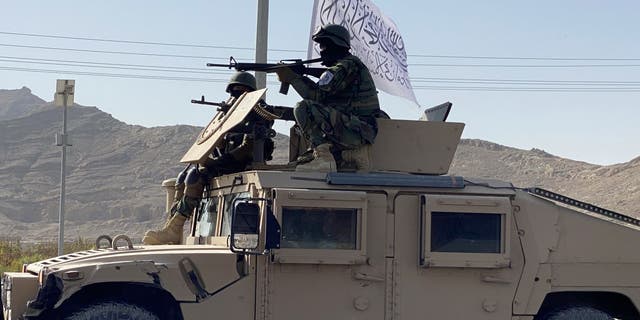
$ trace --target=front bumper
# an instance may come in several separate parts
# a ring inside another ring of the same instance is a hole
[[[3,320],[13,320],[20,319],[25,312],[27,307],[27,302],[36,298],[39,286],[38,281],[38,277],[29,273],[23,273],[7,272],[2,275],[1,295],[3,308]]]

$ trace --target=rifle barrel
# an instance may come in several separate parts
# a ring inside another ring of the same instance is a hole
[[[230,69],[234,66],[231,64],[219,64],[211,63],[207,63],[206,66],[209,67],[228,67]]]
[[[191,100],[191,103],[198,104],[206,105],[210,105],[215,106],[222,107],[226,105],[225,103],[216,102],[212,102],[199,100]]]
[[[322,58],[314,58],[316,59],[312,59],[301,61],[300,64],[308,64],[312,63],[321,62],[322,60]]]
[[[209,67],[226,67],[230,69],[233,68],[241,69],[250,68],[250,69],[257,68],[264,69],[282,67],[280,66],[298,65],[314,63],[322,61],[322,58],[314,58],[316,59],[302,60],[281,60],[281,63],[238,63],[232,62],[234,63],[225,64],[207,63],[206,66]],[[287,61],[296,61],[292,63],[284,63]]]

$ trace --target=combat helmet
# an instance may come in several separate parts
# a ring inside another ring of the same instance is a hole
[[[247,72],[243,71],[239,72],[236,72],[236,73],[232,75],[226,88],[226,92],[230,94],[231,87],[234,85],[243,85],[255,90],[257,89],[256,81],[255,77],[251,74]]]
[[[350,47],[350,35],[348,31],[345,27],[335,24],[328,24],[323,26],[312,36],[312,40],[319,43],[322,38],[328,40],[337,46],[349,49]]]

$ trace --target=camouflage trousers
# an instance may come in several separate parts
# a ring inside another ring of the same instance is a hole
[[[297,123],[300,127],[305,137],[314,149],[318,145],[329,142],[340,149],[354,149],[365,144],[372,144],[377,133],[377,129],[375,125],[375,120],[372,116],[369,121],[364,117],[353,114],[349,114],[328,106],[324,105],[312,100],[305,99],[297,103],[294,111],[294,115]]]
[[[205,165],[198,168],[192,168],[187,174],[183,181],[177,185],[176,193],[174,197],[174,205],[172,209],[172,214],[180,214],[188,218],[192,216],[195,208],[198,206],[202,198],[204,188],[212,178],[219,176],[226,173],[241,171],[245,164],[235,160],[235,159],[227,154],[225,156],[214,159],[206,158]],[[180,182],[180,175],[176,180]]]
[[[194,209],[197,207],[201,199],[199,198],[192,198],[187,196],[183,196],[179,201],[174,204],[174,208],[172,214],[179,214],[188,218],[190,218],[193,214]]]
[[[181,183],[181,179],[180,174],[176,180],[179,182],[180,190],[177,189],[174,198],[175,203],[172,209],[173,214],[178,213],[188,218],[192,216],[194,210],[200,203],[205,185],[209,184],[210,180],[221,175],[234,173],[242,171],[253,161],[253,153],[254,141],[250,139],[244,134],[234,134],[229,140],[233,142],[231,149],[224,149],[222,154],[214,157],[212,156],[206,158],[199,168],[191,168]],[[273,140],[269,138],[265,140],[264,145],[263,156],[265,160],[270,160],[275,146]]]

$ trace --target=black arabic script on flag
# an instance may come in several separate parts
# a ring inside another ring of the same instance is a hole
[[[316,27],[329,24],[337,24],[345,27],[350,31],[352,53],[360,58],[367,66],[376,81],[376,85],[381,89],[391,94],[402,96],[411,100],[415,101],[412,87],[409,80],[407,58],[404,41],[393,22],[380,13],[379,9],[368,0],[316,0],[314,23]],[[314,56],[319,56],[318,47],[314,46]]]

